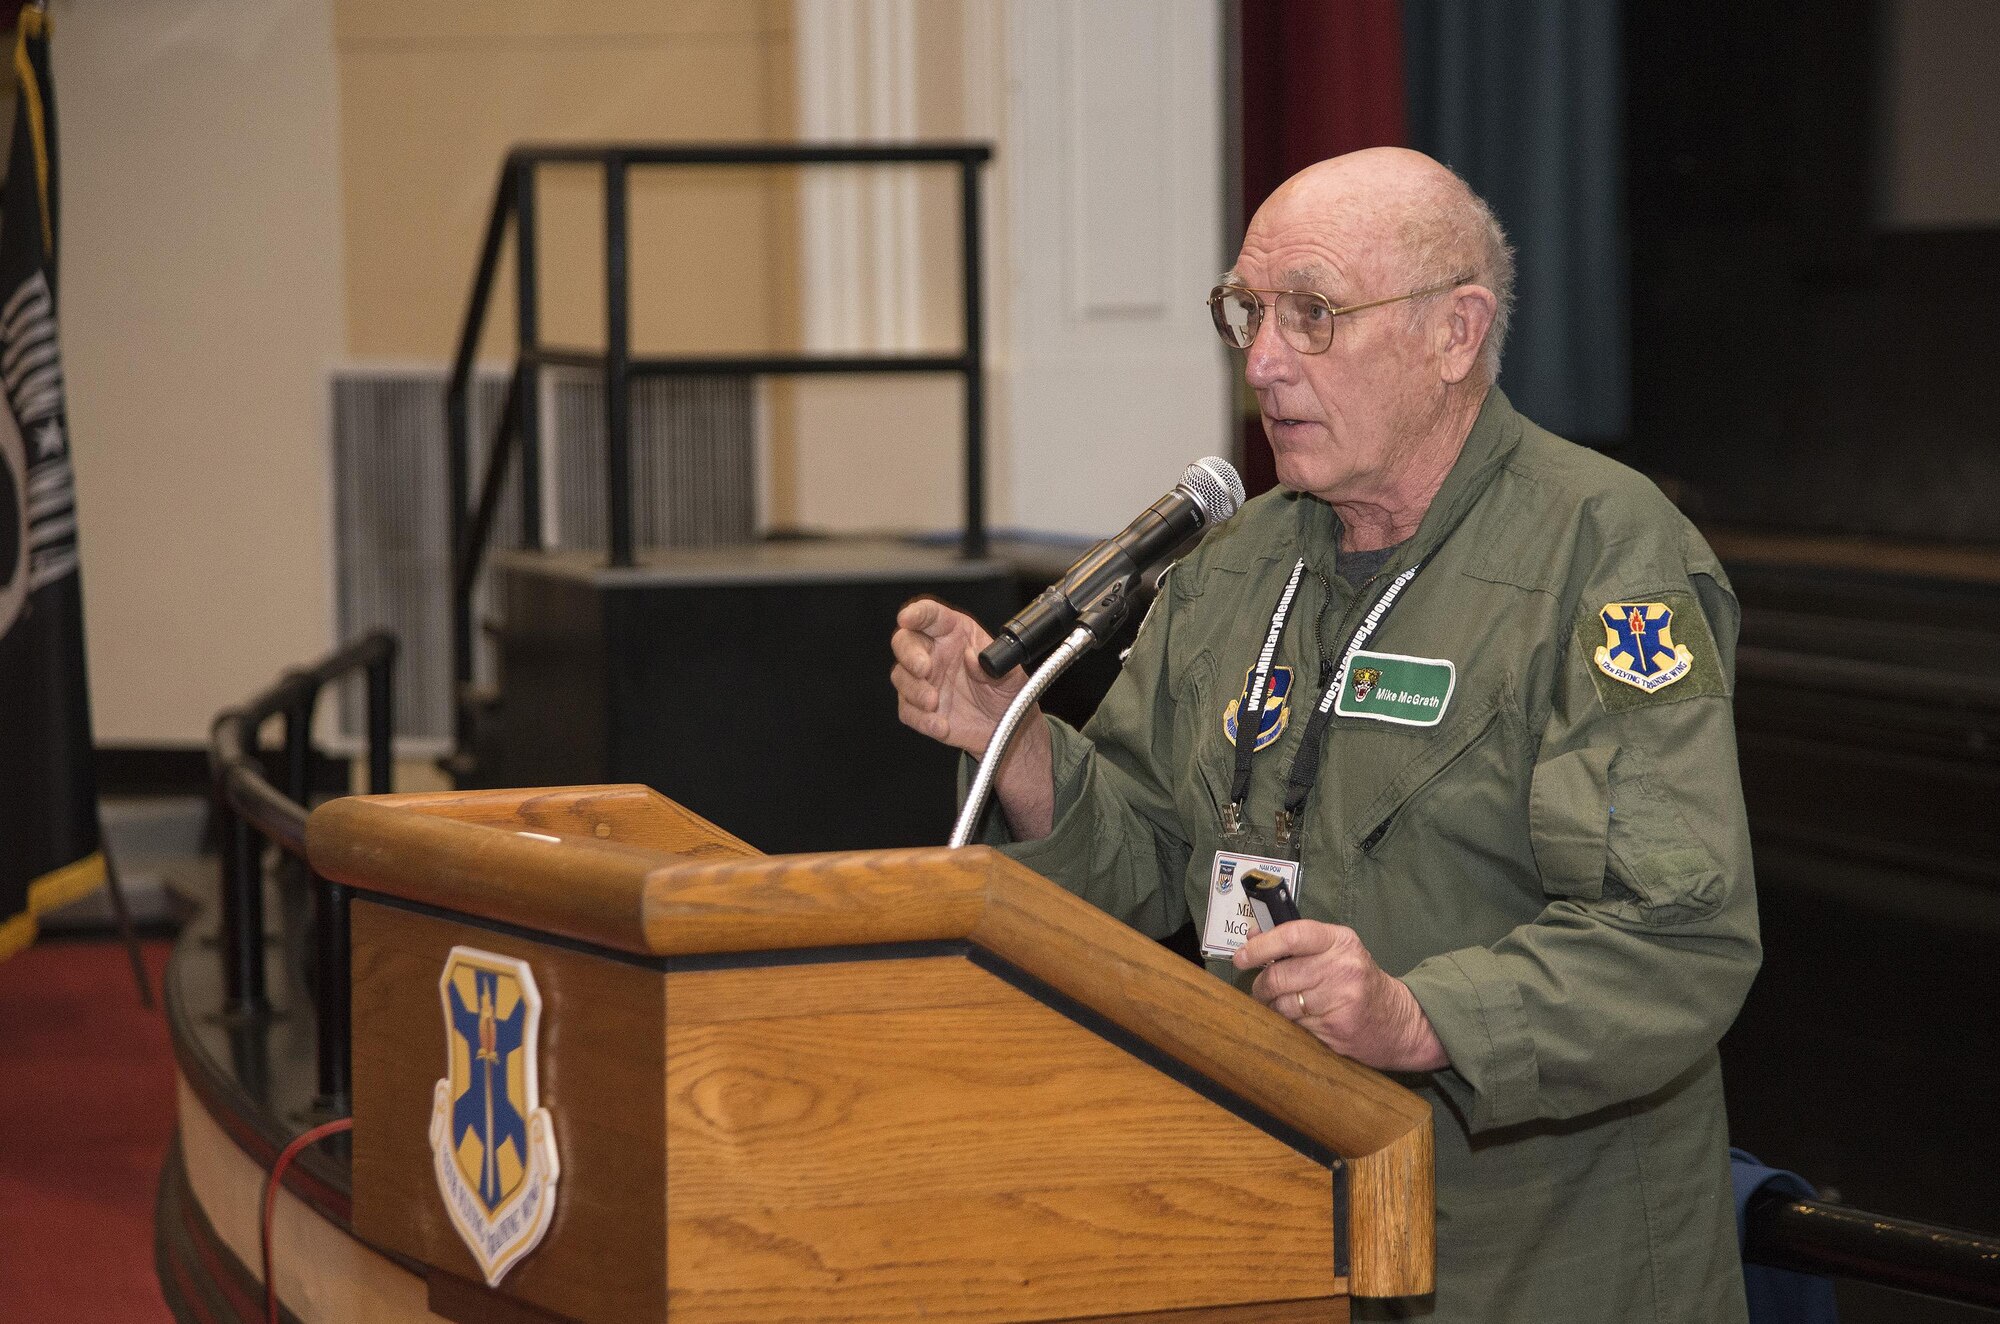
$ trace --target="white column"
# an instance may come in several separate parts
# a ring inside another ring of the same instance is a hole
[[[815,167],[806,169],[801,188],[805,258],[801,288],[807,351],[905,351],[920,347],[918,284],[922,276],[916,181],[908,167]],[[919,136],[915,110],[915,0],[795,0],[800,138],[813,143],[912,141]]]
[[[801,136],[809,140],[962,136],[993,141],[997,155],[986,179],[989,522],[996,528],[1089,537],[1113,531],[1173,483],[1189,460],[1229,448],[1229,364],[1208,323],[1203,296],[1233,255],[1222,253],[1221,0],[960,0],[962,100],[959,124],[916,123],[916,0],[796,0]],[[798,433],[801,520],[826,528],[954,528],[959,517],[957,416],[941,384],[881,382],[802,381]],[[923,327],[918,282],[955,279],[951,254],[921,252],[918,190],[910,171],[817,172],[804,189],[805,319],[808,348],[889,351],[955,345],[956,327]]]

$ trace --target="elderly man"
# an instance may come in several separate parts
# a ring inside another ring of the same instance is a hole
[[[1050,719],[1026,724],[996,784],[1011,854],[1144,931],[1161,936],[1194,919],[1212,968],[1346,1056],[1393,1074],[1434,1103],[1440,1270],[1435,1298],[1360,1307],[1438,1321],[1729,1322],[1745,1315],[1732,1223],[1717,1045],[1758,967],[1759,947],[1730,701],[1738,609],[1719,564],[1697,533],[1644,478],[1525,421],[1494,385],[1512,292],[1511,255],[1490,212],[1454,174],[1420,154],[1381,148],[1320,163],[1288,181],[1255,214],[1236,265],[1210,298],[1218,330],[1245,355],[1283,487],[1249,503],[1171,573],[1114,688],[1082,734]],[[903,721],[963,751],[980,751],[1022,677],[988,681],[974,660],[988,635],[962,613],[925,600],[903,609],[892,644]],[[1244,938],[1237,880],[1254,867],[1293,881],[1302,919]]]

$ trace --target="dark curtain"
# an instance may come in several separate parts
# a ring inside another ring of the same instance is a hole
[[[1517,248],[1517,304],[1500,380],[1515,404],[1538,423],[1576,440],[1601,446],[1621,442],[1629,435],[1630,389],[1627,254],[1623,197],[1622,84],[1619,5],[1593,0],[1403,0],[1410,144],[1453,166],[1493,207]]]
[[[1241,139],[1241,216],[1245,223],[1271,191],[1292,174],[1320,159],[1371,146],[1408,145],[1403,63],[1404,22],[1400,0],[1241,0],[1237,8]],[[1251,495],[1275,484],[1271,457],[1254,406],[1238,379],[1243,401],[1240,446],[1242,474]]]

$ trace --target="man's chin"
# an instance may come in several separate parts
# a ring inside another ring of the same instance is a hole
[[[1311,457],[1301,456],[1273,446],[1274,475],[1280,484],[1295,491],[1308,491],[1314,487],[1312,465],[1306,461]]]
[[[1311,472],[1307,467],[1288,463],[1281,453],[1275,457],[1274,475],[1278,485],[1286,490],[1311,496],[1324,500],[1324,493],[1331,481],[1327,474]]]

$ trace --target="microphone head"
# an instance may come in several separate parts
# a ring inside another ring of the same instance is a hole
[[[1245,490],[1239,475],[1229,462],[1219,457],[1210,456],[1195,462],[1184,471],[1180,486],[1190,493],[1202,513],[1205,524],[1213,525],[1229,519],[1244,501]]]

